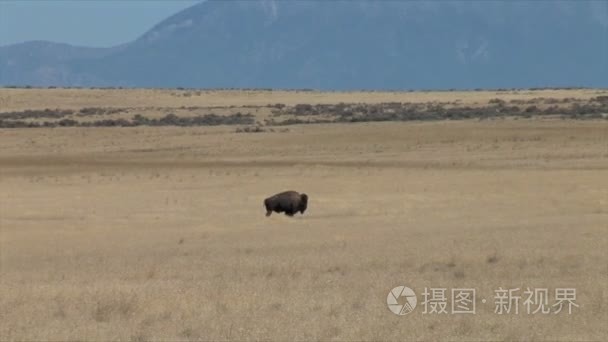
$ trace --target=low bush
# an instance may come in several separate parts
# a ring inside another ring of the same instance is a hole
[[[27,110],[15,112],[8,112],[0,113],[0,118],[4,119],[17,120],[47,118],[59,119],[73,114],[74,113],[72,110],[52,109],[46,109],[42,110]]]

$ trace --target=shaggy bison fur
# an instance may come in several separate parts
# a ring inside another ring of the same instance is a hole
[[[295,191],[284,191],[286,192],[279,193],[273,196],[269,197],[264,200],[264,204],[267,211],[265,216],[270,216],[273,211],[279,213],[284,212],[287,216],[292,216],[299,211],[302,215],[307,208],[308,197],[305,193],[300,194]]]

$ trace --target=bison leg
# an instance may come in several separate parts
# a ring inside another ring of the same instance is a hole
[[[286,210],[285,213],[286,215],[290,216],[290,217],[295,215],[297,212],[297,211],[292,205],[292,207]]]
[[[271,215],[272,211],[273,210],[267,210],[265,217],[266,216],[267,217]]]

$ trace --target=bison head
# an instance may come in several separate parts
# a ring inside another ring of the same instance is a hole
[[[303,214],[306,210],[307,208],[308,198],[307,194],[303,193],[302,193],[300,197],[300,201],[298,210]]]

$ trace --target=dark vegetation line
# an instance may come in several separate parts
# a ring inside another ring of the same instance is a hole
[[[147,126],[181,126],[185,127],[192,126],[242,125],[249,125],[255,122],[254,116],[250,114],[243,114],[239,113],[228,115],[223,115],[209,114],[191,117],[179,117],[174,114],[168,114],[159,119],[153,118],[148,118],[138,114],[134,116],[129,120],[121,118],[115,119],[107,119],[91,121],[79,121],[69,118],[65,118],[55,121],[30,121],[5,119],[5,115],[12,117],[25,117],[32,118],[32,115],[40,115],[33,117],[40,118],[57,118],[53,112],[44,110],[46,111],[31,111],[7,113],[0,113],[0,128],[29,128],[52,127],[124,127]]]
[[[508,103],[500,99],[493,99],[489,101],[489,105],[480,107],[463,106],[459,107],[457,103],[436,102],[432,103],[391,103],[369,104],[347,104],[343,103],[330,105],[322,104],[313,105],[307,104],[299,104],[291,107],[276,105],[273,111],[273,118],[267,120],[266,125],[283,125],[313,123],[348,122],[395,121],[410,121],[415,120],[422,121],[443,120],[486,119],[504,117],[519,117],[530,118],[534,116],[559,116],[563,118],[580,119],[595,119],[608,118],[608,96],[598,96],[584,102],[569,98],[561,99],[545,98],[539,98],[528,100],[512,100]],[[288,119],[281,121],[274,119],[286,115],[290,115]],[[558,104],[571,103],[567,106]],[[545,105],[544,110],[540,106]]]
[[[528,100],[515,99],[508,102],[497,98],[490,100],[488,105],[479,107],[461,106],[456,102],[403,103],[397,102],[373,104],[348,103],[330,104],[298,104],[294,106],[288,106],[284,104],[268,104],[272,114],[270,118],[265,120],[265,126],[280,126],[296,124],[394,121],[427,121],[477,119],[487,119],[507,117],[520,117],[525,118],[549,116],[556,116],[567,119],[608,119],[608,96],[597,96],[588,100],[544,98],[536,98]],[[209,114],[190,116],[181,116],[171,113],[159,118],[149,118],[137,113],[129,119],[121,118],[112,118],[89,121],[80,121],[75,119],[92,116],[119,114],[128,112],[131,108],[83,108],[78,111],[59,109],[30,110],[0,113],[0,128],[72,127],[123,127],[146,126],[184,126],[249,125],[255,124],[255,116],[249,113],[243,114],[239,112],[228,115]],[[261,129],[244,129],[239,132],[263,132]],[[201,107],[193,107],[188,109],[206,109]],[[252,108],[250,105],[241,108]]]

